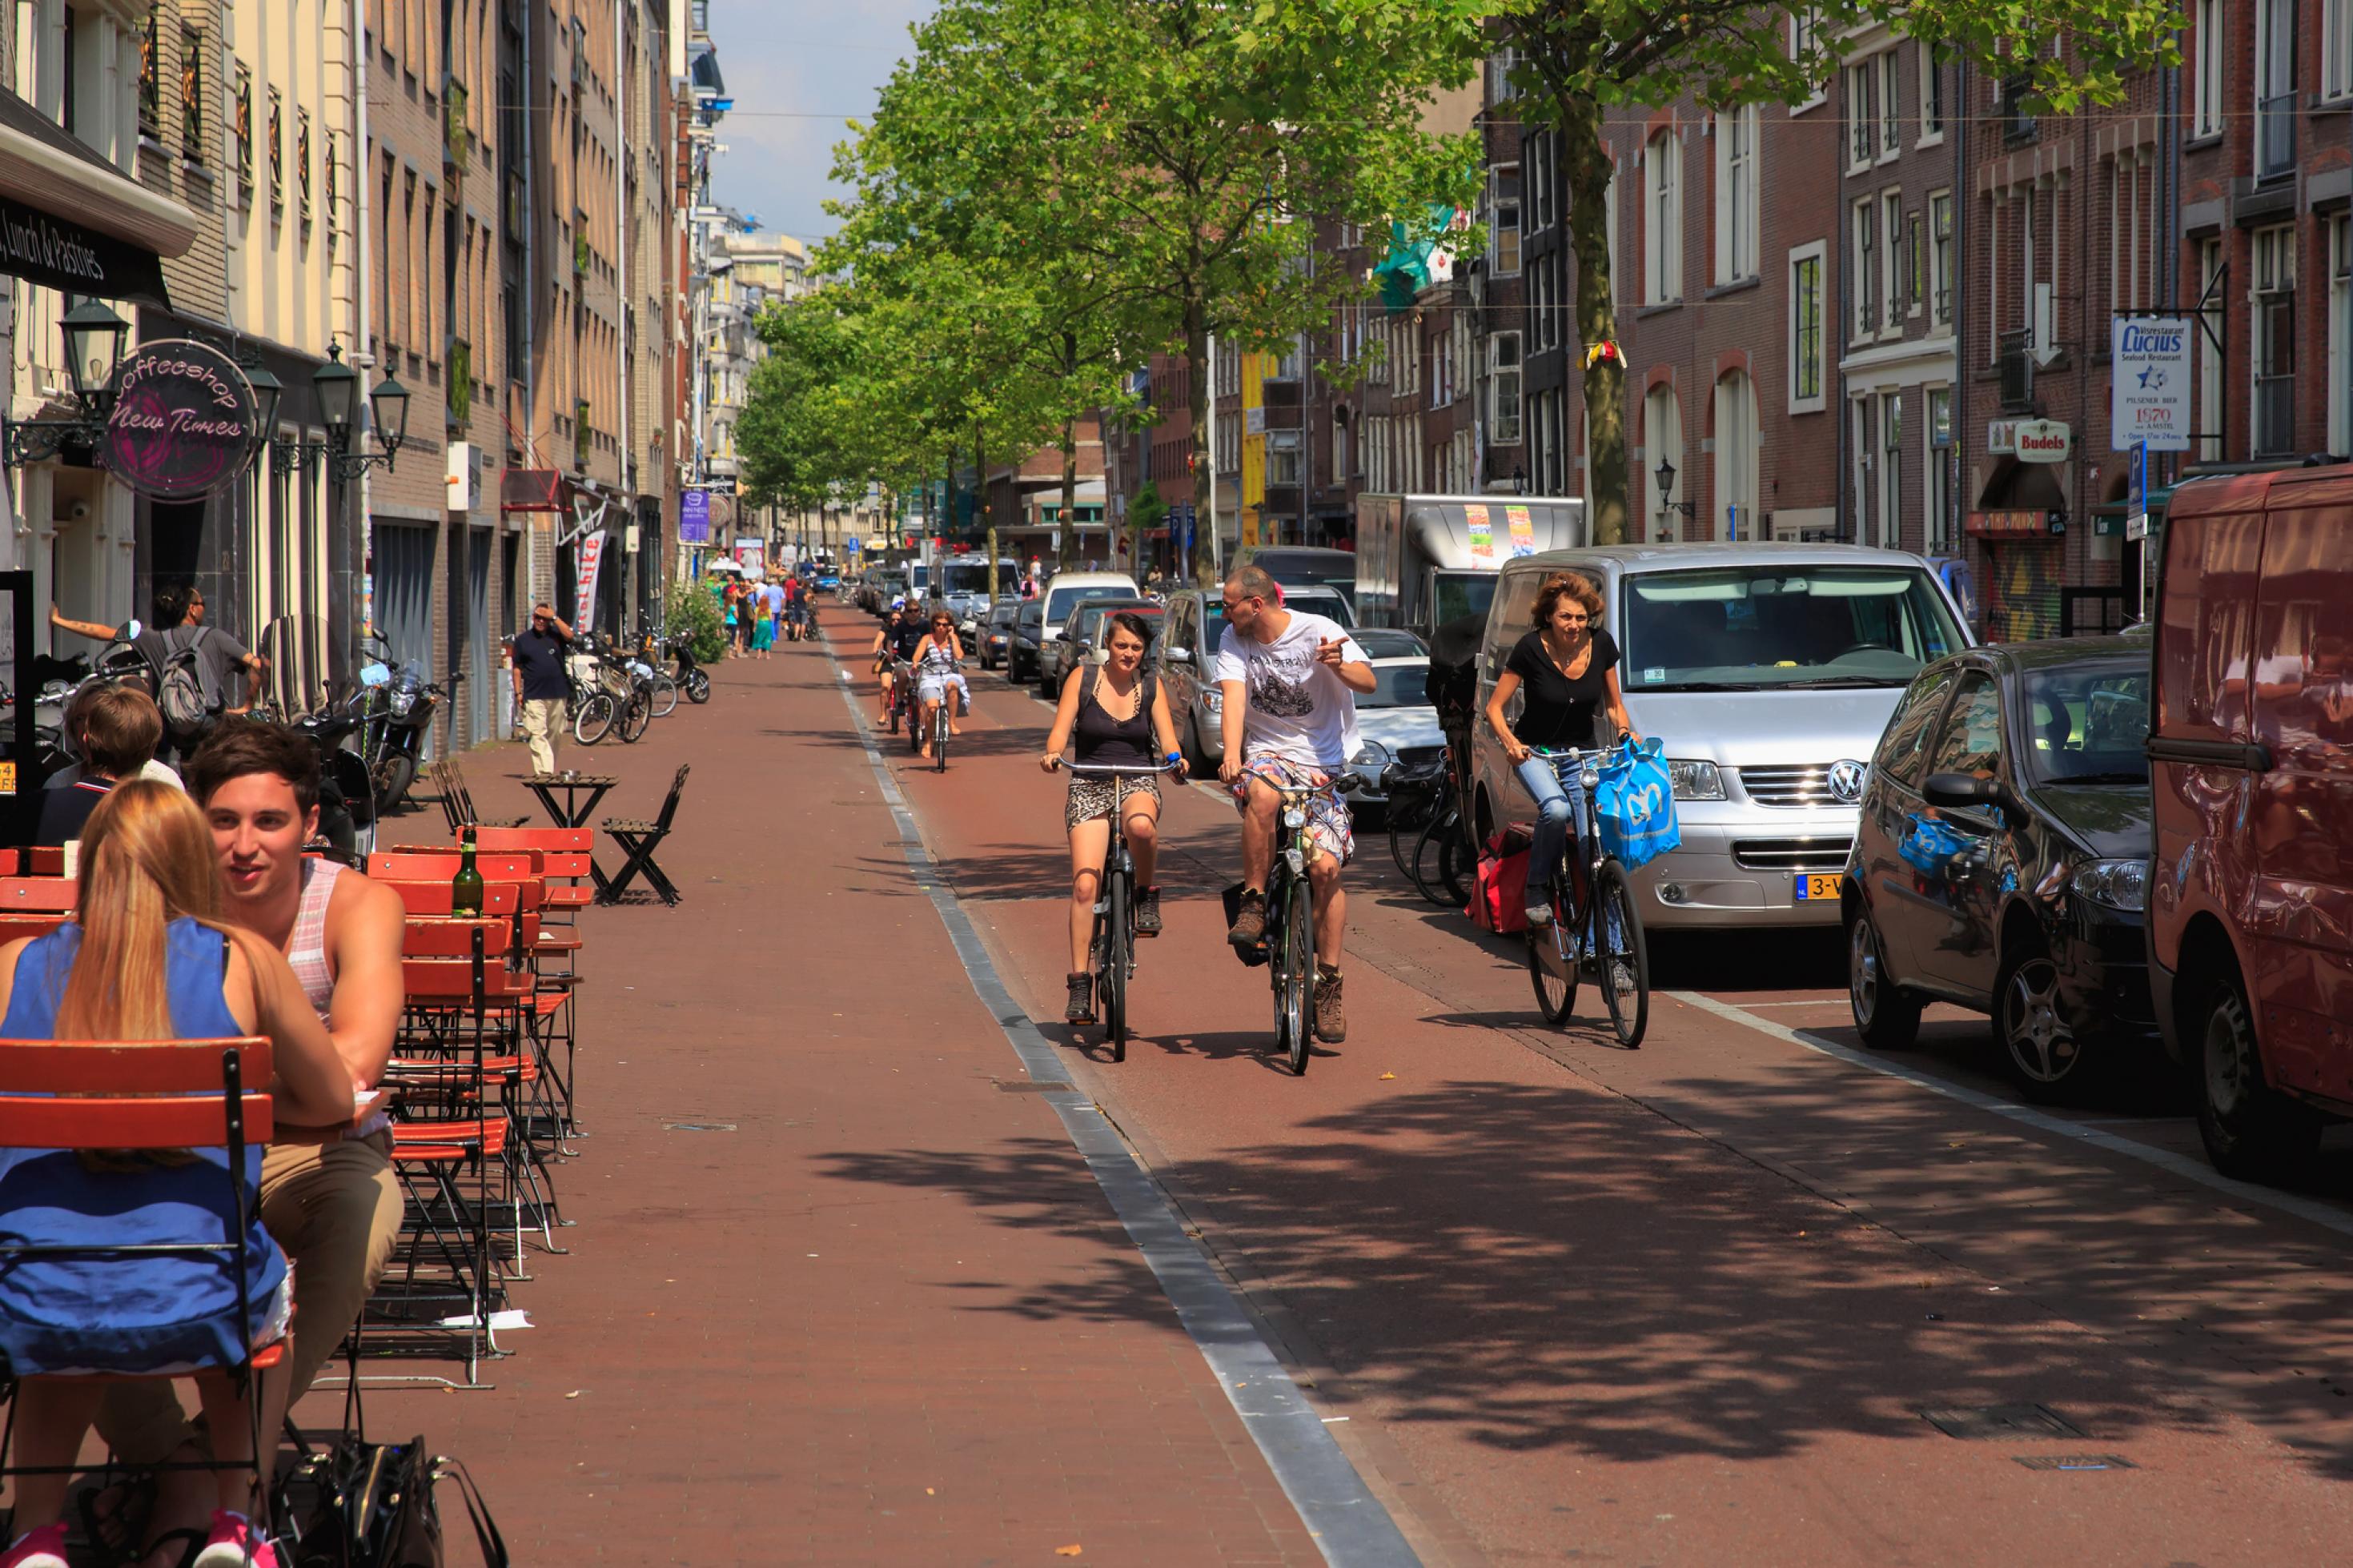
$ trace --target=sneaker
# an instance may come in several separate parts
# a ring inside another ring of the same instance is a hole
[[[1318,963],[1313,1000],[1314,1035],[1325,1043],[1335,1045],[1345,1043],[1346,1028],[1342,1002],[1343,977],[1336,968]]]
[[[1095,1020],[1093,999],[1094,980],[1091,973],[1071,973],[1067,975],[1068,999],[1066,1009],[1066,1022],[1074,1025],[1092,1024]]]
[[[1617,995],[1622,998],[1632,996],[1635,990],[1635,980],[1630,966],[1620,961],[1613,961],[1610,965],[1612,984]]]
[[[1266,921],[1266,901],[1263,890],[1246,889],[1240,896],[1238,911],[1226,937],[1229,944],[1240,949],[1258,946],[1264,939]]]
[[[1157,936],[1163,930],[1159,905],[1160,890],[1155,886],[1138,889],[1134,921],[1135,933],[1140,936]]]
[[[68,1530],[63,1521],[21,1535],[0,1559],[0,1568],[69,1568],[65,1554]]]
[[[1526,905],[1525,913],[1527,924],[1532,928],[1543,927],[1550,924],[1553,920],[1553,910],[1549,902],[1532,902]]]
[[[269,1541],[255,1531],[249,1521],[241,1515],[216,1510],[212,1516],[212,1528],[206,1543],[192,1563],[192,1568],[279,1568],[279,1560]]]

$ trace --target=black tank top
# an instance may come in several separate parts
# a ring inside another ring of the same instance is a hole
[[[1111,716],[1097,700],[1096,692],[1103,677],[1101,666],[1089,666],[1073,732],[1076,761],[1103,766],[1146,767],[1154,765],[1151,709],[1153,695],[1148,675],[1139,670],[1137,712],[1125,721]]]

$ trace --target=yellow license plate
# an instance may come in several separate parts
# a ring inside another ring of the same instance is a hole
[[[1836,900],[1840,898],[1843,878],[1841,873],[1826,874],[1800,874],[1795,880],[1795,898],[1799,900]]]

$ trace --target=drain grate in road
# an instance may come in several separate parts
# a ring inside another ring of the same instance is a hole
[[[737,1124],[726,1122],[674,1122],[664,1124],[666,1130],[696,1132],[732,1132],[738,1130]]]
[[[1068,1082],[1019,1080],[1016,1081],[997,1080],[995,1085],[1001,1092],[1015,1093],[1038,1093],[1065,1091],[1071,1090],[1072,1086]]]
[[[2132,1462],[2121,1457],[2110,1455],[2039,1455],[2035,1456],[2013,1456],[2013,1462],[2031,1470],[2045,1471],[2095,1471],[2132,1469],[2137,1468]]]
[[[2059,1414],[2037,1403],[1972,1408],[1920,1410],[1921,1416],[1949,1436],[1968,1440],[1987,1440],[2022,1437],[2083,1437],[2090,1435]]]

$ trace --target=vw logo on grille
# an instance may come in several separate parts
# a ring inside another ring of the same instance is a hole
[[[1832,796],[1841,804],[1858,804],[1865,788],[1866,764],[1848,758],[1834,763],[1828,771],[1828,786]]]

